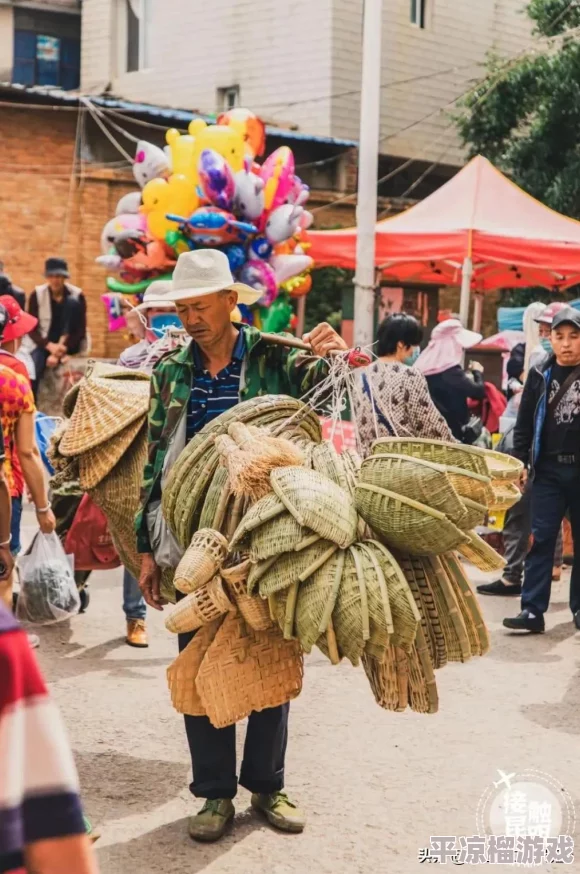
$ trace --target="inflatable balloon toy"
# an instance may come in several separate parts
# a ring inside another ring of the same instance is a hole
[[[293,298],[303,297],[309,293],[312,287],[313,282],[311,274],[305,272],[291,278],[282,283],[280,287],[280,290],[287,293]]]
[[[138,215],[140,210],[142,196],[140,191],[134,191],[136,192],[131,192],[121,197],[116,206],[115,211],[115,217],[126,214],[131,214]]]
[[[243,108],[234,108],[218,116],[216,124],[231,127],[243,138],[246,152],[251,158],[259,157],[264,154],[266,142],[265,124],[251,111]]]
[[[239,309],[241,316],[241,320],[242,322],[251,326],[254,325],[255,321],[254,316],[256,311],[250,307],[244,304],[238,303],[237,308]]]
[[[272,254],[273,248],[271,243],[263,236],[259,236],[252,240],[249,245],[249,258],[257,258],[263,260],[268,260]]]
[[[116,216],[108,221],[101,232],[100,245],[102,255],[107,255],[111,253],[113,239],[120,233],[126,230],[136,230],[145,231],[147,228],[147,223],[145,215],[141,213],[123,213]]]
[[[239,272],[239,280],[253,288],[262,291],[262,296],[258,302],[259,306],[269,307],[278,295],[278,285],[275,274],[273,270],[268,263],[262,260],[253,259],[246,262]]]
[[[178,230],[174,231],[168,231],[165,236],[166,245],[170,247],[175,253],[178,256],[184,252],[190,251],[194,247],[192,241],[185,235]]]
[[[235,184],[233,172],[224,157],[212,149],[206,149],[201,154],[198,167],[199,181],[199,186],[204,198],[220,209],[229,211],[232,207],[235,191]]]
[[[138,184],[142,188],[150,181],[155,178],[168,176],[170,173],[170,164],[167,156],[165,152],[157,146],[146,141],[138,141],[137,146],[135,160],[133,167],[133,174]]]
[[[196,119],[189,124],[188,130],[194,141],[193,156],[196,177],[198,172],[199,162],[203,151],[210,149],[216,152],[224,158],[234,174],[243,168],[245,153],[244,141],[241,135],[232,127],[221,125],[208,125],[202,119]]]
[[[176,262],[174,254],[170,252],[165,243],[155,239],[148,238],[143,232],[133,231],[125,231],[118,235],[114,241],[115,249],[122,260],[120,274],[124,282],[138,282],[145,279],[153,278],[172,270]]]
[[[182,135],[175,129],[171,129],[166,132],[167,151],[170,157],[171,174],[184,176],[187,180],[195,192],[199,183],[198,170],[198,155],[196,151],[196,146],[194,138],[190,135]]]
[[[228,258],[230,268],[233,274],[235,273],[243,266],[247,259],[246,252],[243,246],[239,244],[231,244],[222,247],[222,249]]]
[[[294,203],[298,202],[302,204],[308,199],[310,192],[310,188],[298,176],[294,176],[291,189],[288,196],[288,202]]]
[[[287,329],[290,323],[293,312],[292,307],[285,298],[282,296],[273,301],[267,310],[263,309],[261,312],[262,330],[268,333],[278,333]]]
[[[264,192],[265,210],[269,212],[285,203],[293,189],[295,164],[292,151],[286,146],[282,146],[273,152],[262,165],[261,176],[265,185]],[[293,202],[304,202],[299,197]]]
[[[172,213],[167,216],[169,221],[177,223],[182,233],[189,237],[197,247],[214,247],[226,245],[232,243],[245,243],[248,237],[258,232],[256,226],[248,223],[237,221],[231,213],[212,207],[201,207],[188,218]]]
[[[126,328],[127,324],[123,309],[121,303],[121,295],[116,293],[106,294],[100,296],[105,306],[108,317],[108,323],[109,331],[114,332]]]
[[[269,216],[266,222],[265,229],[265,234],[268,240],[274,245],[282,242],[293,236],[299,228],[304,209],[301,205],[295,204],[284,204],[273,211]]]
[[[160,179],[154,179],[145,186],[142,193],[143,202],[140,210],[146,216],[149,233],[154,237],[164,242],[167,231],[177,230],[177,224],[166,217],[168,213],[176,213],[182,215],[188,215],[196,209],[198,202],[198,197],[189,180],[183,175],[172,175],[168,180]]]
[[[235,184],[235,191],[233,203],[233,211],[240,219],[248,221],[257,221],[263,214],[265,205],[264,188],[265,184],[263,179],[251,171],[251,160],[246,159],[244,168],[236,173],[234,178]]]

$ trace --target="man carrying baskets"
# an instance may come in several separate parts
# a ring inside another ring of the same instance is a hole
[[[241,401],[261,395],[283,394],[301,397],[329,373],[324,357],[335,351],[347,351],[346,344],[328,324],[319,325],[303,339],[311,346],[313,355],[269,343],[255,328],[231,323],[231,314],[238,303],[250,306],[258,302],[262,292],[233,280],[226,255],[215,249],[188,252],[180,256],[167,299],[175,303],[179,317],[192,340],[190,344],[163,357],[152,373],[148,441],[148,461],[143,475],[142,506],[136,520],[138,548],[143,557],[139,586],[148,605],[160,611],[165,601],[160,594],[161,565],[172,565],[172,535],[162,524],[159,504],[164,478],[188,441],[206,424]],[[193,769],[192,793],[206,800],[200,812],[189,820],[189,833],[195,840],[212,841],[220,839],[234,818],[233,799],[237,790],[235,725],[217,730],[205,716],[184,716]],[[252,793],[252,805],[264,814],[274,828],[298,833],[304,829],[304,817],[283,791],[289,704],[250,714],[239,782]],[[182,651],[192,639],[192,634],[179,635],[179,646]]]

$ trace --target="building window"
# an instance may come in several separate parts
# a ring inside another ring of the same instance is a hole
[[[422,29],[426,28],[427,14],[427,0],[411,0],[410,5],[410,19],[412,24]]]
[[[239,106],[240,106],[240,89],[239,84],[225,88],[218,88],[218,109],[222,111],[227,111]]]
[[[14,58],[12,76],[12,82],[29,86],[39,85],[57,87],[67,90],[76,90],[80,85],[80,40],[68,37],[59,37],[48,34],[37,33],[33,30],[28,30],[16,28],[14,32]]]
[[[151,32],[150,20],[152,0],[125,0],[127,25],[126,26],[127,41],[126,60],[126,72],[134,72],[148,68],[150,64],[150,58],[149,43]]]

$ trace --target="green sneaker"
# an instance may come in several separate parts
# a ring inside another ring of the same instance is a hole
[[[290,801],[286,793],[280,791],[268,795],[264,794],[252,794],[251,801],[252,807],[263,814],[271,825],[278,830],[295,833],[301,833],[305,826],[305,816],[296,805]]]
[[[226,830],[233,820],[235,813],[234,805],[230,799],[208,799],[198,814],[189,818],[188,829],[190,837],[197,841],[208,842],[213,842],[222,838]]]

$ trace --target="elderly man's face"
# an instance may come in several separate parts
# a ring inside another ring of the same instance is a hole
[[[221,339],[231,326],[231,315],[237,303],[237,296],[236,292],[228,290],[205,296],[176,302],[176,310],[186,332],[202,347],[208,348]]]
[[[61,276],[53,276],[55,275],[47,277],[48,285],[51,291],[56,294],[61,294],[64,288],[65,282],[65,278]]]

